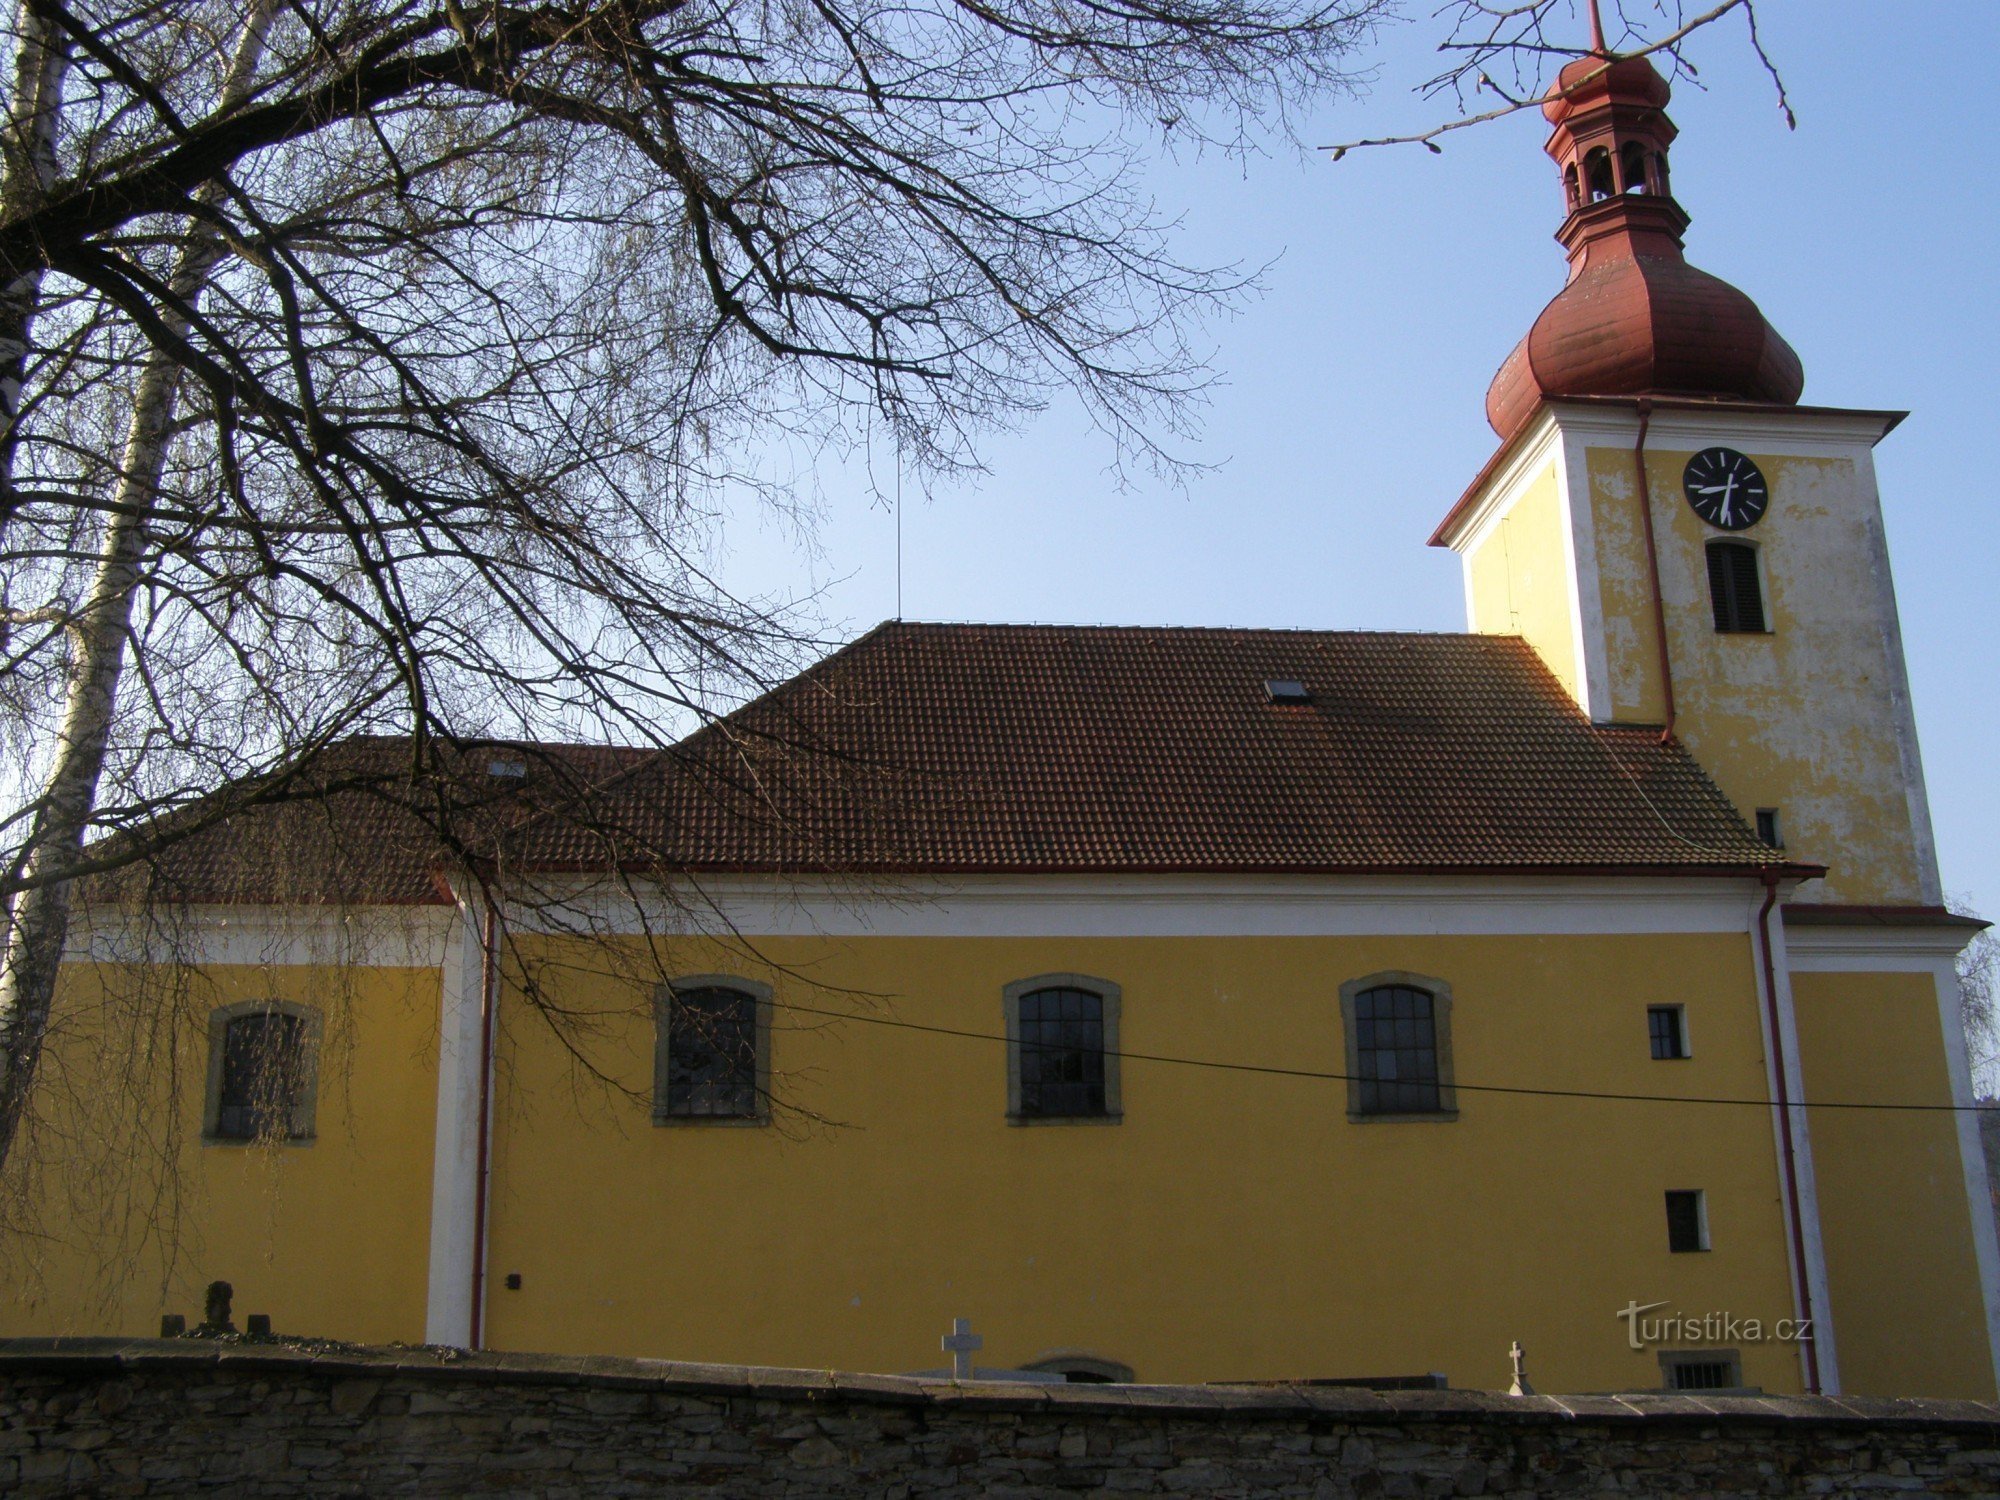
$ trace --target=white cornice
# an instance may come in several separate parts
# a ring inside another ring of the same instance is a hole
[[[1897,422],[1894,413],[1816,408],[1738,410],[1726,407],[1708,408],[1654,406],[1648,428],[1648,448],[1698,448],[1721,439],[1744,447],[1807,457],[1850,457],[1855,448],[1873,448]],[[1632,447],[1639,417],[1631,407],[1607,404],[1551,402],[1537,416],[1582,439],[1588,446]]]
[[[151,918],[142,911],[101,906],[72,924],[65,952],[66,962],[131,962],[143,957],[153,963],[277,966],[303,965],[434,968],[440,963],[455,908],[438,906],[369,906],[335,912],[319,907],[217,906],[194,907],[170,921]]]
[[[745,936],[1046,937],[1216,937],[1645,934],[1745,931],[1745,901],[1763,888],[1748,878],[1206,877],[1049,877],[973,877],[954,881],[905,881],[872,885],[722,879],[636,904],[629,894],[574,887],[563,909],[511,909],[507,919],[513,928],[600,933],[727,933]]]
[[[1972,928],[1944,926],[1889,927],[1877,925],[1855,926],[1788,925],[1784,936],[1794,972],[1934,971],[1940,964],[1947,966],[1976,934]]]
[[[1545,407],[1537,413],[1525,435],[1515,444],[1506,461],[1485,481],[1476,499],[1453,523],[1445,544],[1460,555],[1472,551],[1504,513],[1527,478],[1549,461],[1561,434],[1551,409]]]

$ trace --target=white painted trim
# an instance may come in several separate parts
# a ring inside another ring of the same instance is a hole
[[[569,931],[588,935],[702,932],[745,936],[902,937],[1270,937],[1740,933],[1744,893],[1762,888],[1746,878],[1214,877],[1138,876],[993,877],[938,880],[807,882],[736,877],[681,887],[677,902],[654,897],[638,907],[626,890],[573,884],[562,909],[509,907],[505,919],[516,932]]]
[[[1949,964],[1975,935],[1972,929],[1956,927],[1887,927],[1870,925],[1849,927],[1797,926],[1785,930],[1791,972],[1887,972],[1932,971],[1940,961]]]
[[[1525,439],[1517,445],[1505,463],[1489,478],[1476,500],[1443,540],[1453,550],[1461,555],[1476,551],[1518,497],[1527,480],[1550,460],[1560,433],[1548,410],[1538,414]]]
[[[1473,557],[1471,551],[1460,553],[1462,584],[1468,633],[1483,633],[1479,621],[1473,567]]]
[[[1595,510],[1589,474],[1587,447],[1564,431],[1558,473],[1570,550],[1573,637],[1576,656],[1580,705],[1593,722],[1606,723],[1615,718],[1604,613],[1600,564],[1595,535]]]
[[[468,1348],[472,1341],[480,1118],[480,1076],[485,1017],[484,944],[478,905],[468,898],[457,907],[441,969],[441,1010],[425,1336],[426,1343]]]
[[[1954,964],[1940,960],[1933,968],[1953,1103],[1961,1108],[1955,1117],[1977,1269],[1983,1301],[1990,1358],[1995,1375],[1996,1389],[2000,1389],[2000,1230],[1992,1210],[1991,1190],[1978,1116],[1967,1107],[1976,1102],[1961,1014],[1958,978]]]
[[[1794,1007],[1789,978],[1789,957],[1781,913],[1773,908],[1768,925],[1780,1045],[1782,1049],[1788,1111],[1777,1106],[1777,1080],[1768,1008],[1760,1004],[1758,1010],[1765,1046],[1767,1080],[1773,1102],[1771,1111],[1782,1214],[1787,1207],[1782,1114],[1790,1116],[1800,1224],[1822,1393],[1831,1396],[1841,1393],[1833,1306],[1830,1298],[1823,1230],[1821,1222]],[[1749,926],[1755,955],[1761,895],[1750,909]],[[1791,1254],[1787,1254],[1788,1270],[1795,1283],[1795,1315],[1803,1315]],[[1761,997],[1765,986],[1760,954],[1755,989]],[[1789,1250],[1792,1226],[1785,1223],[1783,1239]],[[1804,1376],[1804,1348],[1799,1352]]]
[[[1649,447],[1656,437],[1660,448],[1697,450],[1718,441],[1803,457],[1854,457],[1857,449],[1868,451],[1888,432],[1890,423],[1878,414],[1846,411],[1814,412],[1795,410],[1764,412],[1667,408],[1655,405],[1649,425]],[[1573,435],[1623,441],[1627,449],[1637,419],[1631,407],[1555,402],[1544,413]]]
[[[208,966],[312,966],[437,968],[442,961],[451,924],[451,909],[440,906],[390,906],[350,908],[336,913],[315,907],[219,906],[191,907],[178,917],[179,929],[169,936],[150,923],[144,909],[98,906],[71,924],[64,962],[140,961]]]

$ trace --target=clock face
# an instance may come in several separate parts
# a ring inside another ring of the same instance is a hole
[[[1692,509],[1707,523],[1728,531],[1748,528],[1762,518],[1769,505],[1768,487],[1763,475],[1749,458],[1726,447],[1712,447],[1696,453],[1684,468],[1683,490]]]

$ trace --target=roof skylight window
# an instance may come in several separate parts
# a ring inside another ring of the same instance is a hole
[[[1268,701],[1274,704],[1305,704],[1311,701],[1310,693],[1302,682],[1294,679],[1267,679],[1264,684]]]

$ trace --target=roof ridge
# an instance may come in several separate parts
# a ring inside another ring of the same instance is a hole
[[[1523,639],[1518,634],[1468,631],[1371,629],[1293,626],[1084,623],[1048,621],[952,621],[899,619],[885,620],[822,661],[827,661],[891,629],[938,632],[985,631],[1003,632],[1039,631],[1103,634],[1234,635],[1285,635],[1354,638],[1380,638],[1477,641]]]

